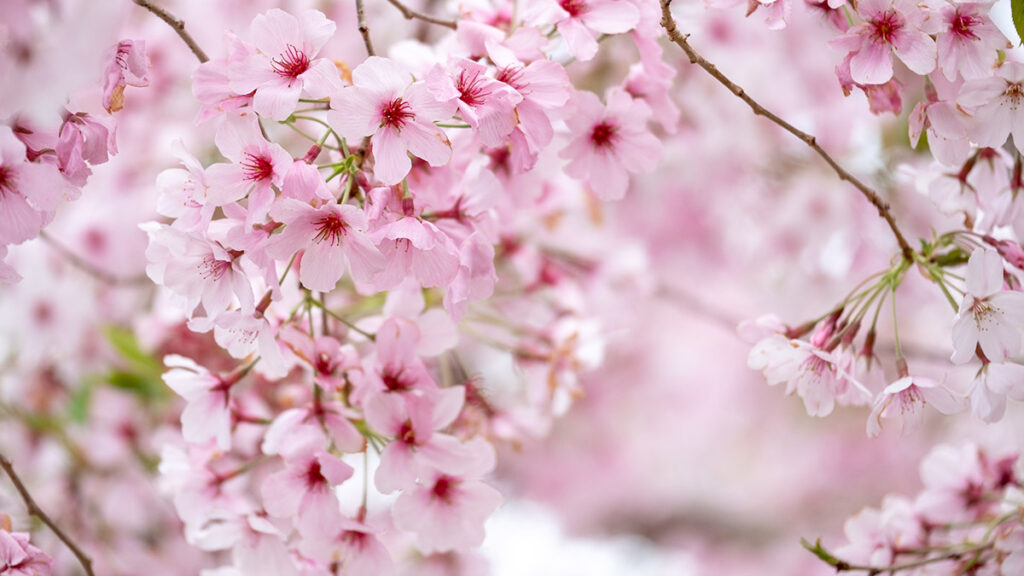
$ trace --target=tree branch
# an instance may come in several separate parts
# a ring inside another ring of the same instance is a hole
[[[438,18],[413,10],[398,0],[387,0],[400,11],[407,20],[418,19],[425,22],[445,27],[455,30],[457,29],[457,22],[454,20],[447,20]]]
[[[914,250],[898,227],[887,203],[874,191],[846,170],[816,142],[815,137],[802,131],[765,108],[747,94],[744,89],[731,80],[714,65],[702,57],[688,42],[689,35],[680,34],[675,20],[670,11],[671,0],[660,0],[662,12],[661,25],[666,31],[671,41],[678,45],[687,55],[691,63],[697,65],[749,106],[755,115],[763,116],[804,142],[815,152],[834,170],[841,180],[847,181],[860,191],[875,208],[888,225],[896,239],[905,260],[912,262]]]
[[[375,52],[369,32],[369,28],[366,22],[365,17],[363,0],[356,0],[356,6],[358,26],[359,31],[362,36],[363,40],[368,56],[374,56]]]
[[[6,473],[19,493],[29,513],[38,519],[50,529],[65,545],[75,556],[83,568],[87,576],[95,576],[92,567],[92,560],[37,504],[20,478],[16,473],[10,460],[0,452],[0,466]]]
[[[187,45],[201,63],[207,62],[209,58],[185,29],[185,25],[183,21],[165,10],[155,5],[149,0],[133,0],[135,4],[151,12],[170,26]]]

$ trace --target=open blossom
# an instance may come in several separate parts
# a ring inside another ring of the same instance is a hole
[[[255,17],[250,28],[250,38],[256,48],[246,58],[233,61],[228,70],[231,89],[238,94],[253,94],[253,108],[257,113],[279,121],[285,120],[295,109],[302,94],[312,98],[325,98],[342,86],[337,68],[330,59],[316,57],[319,51],[335,32],[336,26],[322,13],[316,10],[307,10],[295,16],[276,8]]]
[[[163,375],[164,382],[173,390],[185,399],[188,403],[182,414],[182,434],[186,441],[194,443],[202,443],[214,438],[220,450],[229,450],[231,443],[231,418],[230,389],[234,382],[229,378],[225,378],[212,374],[206,369],[188,358],[171,354],[164,359],[164,363],[170,370]]]
[[[462,475],[454,476],[438,472],[427,473],[414,488],[402,493],[395,502],[393,512],[395,524],[399,529],[416,534],[416,546],[425,553],[440,552],[471,548],[481,544],[484,537],[484,521],[501,505],[502,497],[498,491],[479,480],[494,467],[494,451],[486,441],[472,443],[476,453],[469,461],[473,464]]]
[[[989,75],[996,62],[996,49],[1006,49],[1008,42],[989,17],[993,1],[960,1],[943,6],[940,14],[943,26],[936,38],[938,61],[938,65],[948,80],[956,81],[958,73],[965,79],[975,79]]]
[[[640,15],[635,5],[628,1],[616,0],[558,0],[554,10],[554,20],[558,31],[565,40],[571,54],[580,61],[589,61],[596,55],[598,48],[597,36],[604,34],[619,34],[629,31],[638,24]]]
[[[1004,363],[986,363],[978,371],[968,393],[971,405],[972,415],[986,422],[995,422],[1001,420],[1005,413],[1007,396],[1019,401],[1024,401],[1024,366],[1009,362]]]
[[[952,414],[958,412],[963,406],[962,399],[957,397],[942,385],[930,379],[921,377],[905,376],[887,386],[876,399],[867,424],[867,433],[870,438],[880,434],[882,418],[902,417],[902,428],[903,432],[916,430],[920,426],[923,404],[930,404],[944,414]]]
[[[385,266],[382,272],[376,276],[375,283],[378,289],[390,289],[397,286],[406,278],[414,277],[422,287],[448,286],[459,271],[459,256],[458,249],[450,238],[432,223],[408,216],[384,226],[374,232],[372,236],[384,257]]]
[[[957,364],[964,364],[974,357],[976,348],[980,348],[989,362],[1000,362],[1019,353],[1021,346],[1021,332],[1024,327],[1024,293],[1003,290],[1003,259],[995,250],[978,248],[971,254],[967,268],[967,290],[961,303],[952,330],[954,351],[951,360]]]
[[[264,481],[261,489],[264,505],[271,516],[282,518],[297,518],[296,524],[303,534],[330,533],[338,529],[341,519],[337,498],[332,489],[352,476],[354,470],[338,458],[328,453],[320,443],[321,438],[312,437],[300,447],[292,447],[286,455],[284,468]]]
[[[574,98],[577,110],[567,121],[574,138],[561,155],[570,160],[565,169],[570,176],[588,183],[593,192],[606,201],[620,199],[625,195],[628,185],[628,172],[649,172],[655,169],[661,157],[661,143],[647,128],[646,123],[651,113],[649,107],[643,102],[632,98],[624,91],[616,89],[609,92],[607,107],[602,106],[597,96],[590,92],[578,92]]]
[[[487,67],[467,59],[459,58],[452,60],[447,70],[439,65],[432,69],[426,80],[426,85],[435,98],[442,102],[454,101],[457,107],[457,113],[478,133],[482,143],[487,146],[499,146],[516,126],[515,105],[522,101],[522,96],[510,86],[489,76]]]
[[[269,142],[263,137],[256,116],[251,114],[240,114],[229,118],[217,131],[216,142],[220,152],[232,162],[210,165],[206,171],[206,180],[208,185],[207,198],[210,204],[220,206],[242,199],[248,195],[248,220],[251,224],[264,217],[275,196],[274,186],[280,187],[293,163],[291,155],[278,144]]]
[[[970,81],[964,84],[957,102],[974,113],[968,123],[968,133],[972,140],[981,146],[999,148],[1005,143],[1009,135],[1013,135],[1014,144],[1019,152],[1024,150],[1024,64],[1008,61],[997,70],[994,76]]]
[[[30,534],[21,532],[10,532],[6,530],[0,530],[0,576],[52,576],[52,559],[45,553],[30,543]]]
[[[330,292],[347,270],[357,284],[370,284],[383,265],[382,256],[366,235],[367,220],[365,214],[354,206],[329,203],[317,208],[290,198],[284,198],[276,203],[272,211],[273,217],[286,225],[285,230],[271,239],[267,249],[269,254],[278,259],[287,260],[300,249],[304,250],[299,279],[309,289],[324,292]]]
[[[922,28],[928,17],[924,10],[910,0],[864,0],[859,3],[858,11],[866,21],[831,41],[833,46],[851,53],[850,70],[853,81],[860,84],[883,84],[893,77],[893,52],[911,71],[922,75],[930,73],[936,67],[936,43]]]
[[[0,245],[19,244],[37,235],[42,227],[52,219],[54,210],[62,197],[61,192],[70,189],[55,166],[26,161],[26,146],[16,137],[9,126],[0,125]]]
[[[365,60],[352,73],[353,86],[344,88],[331,98],[332,111],[328,115],[329,123],[343,137],[353,142],[370,135],[374,161],[374,176],[384,184],[393,185],[402,181],[411,169],[410,153],[433,166],[445,165],[451,156],[451,143],[444,134],[433,122],[450,118],[454,109],[454,102],[439,102],[422,82],[412,83],[412,76],[394,61],[374,56]]]

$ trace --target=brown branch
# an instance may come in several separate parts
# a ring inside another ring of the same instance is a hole
[[[151,12],[170,26],[187,45],[201,63],[207,62],[209,58],[192,37],[185,29],[185,25],[183,21],[162,8],[155,5],[149,0],[133,0],[135,4]]]
[[[149,280],[147,276],[143,275],[128,277],[117,276],[86,261],[51,236],[45,231],[40,231],[40,238],[61,255],[68,263],[98,280],[110,285],[149,285]]]
[[[363,40],[368,56],[374,56],[375,52],[369,32],[369,28],[366,22],[365,17],[363,0],[356,0],[356,7],[358,24],[358,28]]]
[[[887,203],[877,193],[846,170],[816,142],[816,137],[802,131],[765,108],[746,93],[744,89],[731,80],[714,65],[702,57],[688,42],[689,35],[680,34],[675,20],[670,11],[671,0],[660,0],[662,13],[661,25],[666,31],[671,41],[678,45],[687,55],[691,63],[697,65],[749,106],[755,115],[763,116],[804,142],[815,152],[834,170],[841,180],[847,181],[860,191],[877,210],[879,214],[887,223],[896,239],[905,260],[912,262],[914,250],[898,227]]]
[[[413,10],[398,0],[387,0],[400,11],[407,20],[418,19],[425,22],[445,27],[455,30],[457,29],[457,22],[454,20],[447,20],[438,18]]]
[[[92,567],[92,560],[37,504],[20,478],[16,473],[10,460],[0,452],[0,466],[6,473],[19,493],[26,506],[29,514],[37,518],[53,532],[75,556],[83,568],[87,576],[95,576]]]

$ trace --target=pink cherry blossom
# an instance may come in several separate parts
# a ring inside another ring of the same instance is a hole
[[[958,398],[944,386],[930,379],[921,377],[905,376],[888,385],[876,399],[867,423],[867,433],[869,437],[875,437],[881,432],[882,418],[901,417],[901,431],[908,432],[919,428],[922,418],[923,405],[930,404],[943,414],[954,414],[963,408],[962,398]]]
[[[432,223],[412,216],[407,216],[394,222],[384,225],[371,235],[384,257],[385,267],[374,279],[374,283],[378,289],[390,289],[395,287],[408,277],[414,277],[423,288],[449,285],[457,274],[459,267],[459,258],[458,249],[452,240]]]
[[[317,208],[290,198],[283,198],[274,205],[271,213],[274,218],[286,225],[285,230],[271,239],[267,249],[269,254],[276,258],[286,260],[299,250],[304,250],[299,279],[308,289],[325,292],[331,291],[347,270],[357,284],[369,285],[382,267],[383,261],[381,254],[366,235],[367,221],[365,214],[353,206],[328,203]]]
[[[989,361],[998,362],[1020,353],[1021,343],[1021,332],[1024,328],[1024,293],[1003,290],[1003,260],[996,250],[978,248],[971,254],[967,269],[967,288],[952,329],[954,350],[951,360],[957,364],[964,364],[975,356],[975,350],[979,347]]]
[[[649,107],[641,101],[635,100],[622,90],[609,90],[607,107],[602,106],[597,96],[589,92],[578,92],[574,98],[575,113],[566,121],[573,133],[573,140],[560,155],[570,160],[565,170],[570,176],[586,182],[598,197],[607,200],[622,199],[628,187],[628,172],[649,172],[655,169],[661,157],[661,143],[647,130],[646,123],[651,113]]]
[[[261,491],[264,505],[271,516],[282,518],[296,517],[296,524],[302,533],[331,533],[340,528],[341,520],[340,508],[332,487],[338,486],[354,474],[352,468],[318,446],[319,442],[314,441],[301,448],[294,448],[286,460],[285,468],[268,477],[262,484]]]
[[[296,17],[277,8],[255,17],[250,27],[250,38],[256,48],[244,59],[231,60],[228,71],[231,90],[240,95],[253,93],[253,109],[258,113],[277,121],[285,120],[296,108],[299,98],[304,95],[310,98],[325,98],[341,87],[340,76],[334,63],[330,59],[316,57],[320,50],[335,32],[336,25],[317,10],[306,10]]]
[[[500,146],[516,126],[515,107],[522,99],[521,94],[505,83],[497,81],[488,75],[488,68],[470,60],[459,58],[451,61],[447,70],[440,66],[435,67],[427,76],[426,83],[428,89],[434,97],[443,102],[454,101],[457,107],[457,113],[478,133],[482,143],[487,146]]]
[[[229,450],[231,443],[231,405],[229,391],[234,382],[229,379],[214,375],[191,359],[176,355],[171,355],[164,358],[164,363],[170,370],[163,375],[164,382],[173,390],[185,399],[188,403],[182,414],[182,434],[186,441],[194,443],[202,443],[213,438],[221,450]]]
[[[944,27],[936,37],[938,64],[947,79],[956,81],[958,73],[967,80],[988,76],[995,64],[994,51],[1007,48],[1007,41],[989,18],[992,2],[983,0],[959,2],[942,6],[941,17]]]
[[[401,494],[395,502],[393,512],[395,524],[399,529],[416,534],[416,546],[425,553],[465,549],[478,546],[484,539],[484,520],[493,513],[502,502],[502,497],[498,491],[478,479],[494,466],[493,451],[485,441],[477,445],[478,455],[474,458],[475,466],[459,478],[441,473],[432,473],[422,478],[416,487]]]
[[[1006,141],[1008,136],[1012,134],[1015,145],[1018,151],[1024,150],[1024,64],[1013,62],[1006,62],[996,70],[994,76],[973,80],[964,84],[957,102],[973,112],[968,125],[968,133],[973,141],[982,146],[1000,148]]]
[[[9,126],[0,125],[0,245],[21,243],[37,235],[42,226],[50,221],[57,204],[70,188],[54,166],[26,161],[26,147],[14,134]]]
[[[995,422],[1002,419],[1006,409],[1006,400],[1008,396],[1017,401],[1024,401],[1024,366],[1009,362],[1004,363],[986,363],[980,368],[975,377],[968,392],[972,414],[976,417],[986,422]]]
[[[863,85],[882,84],[890,80],[893,75],[892,53],[896,55],[911,71],[922,75],[930,73],[936,66],[936,43],[922,27],[928,19],[927,14],[910,0],[864,0],[859,3],[858,11],[865,21],[832,41],[832,46],[852,53],[850,68],[853,81]]]
[[[597,36],[603,34],[619,34],[629,31],[639,23],[639,11],[631,2],[618,0],[557,0],[558,5],[554,7],[554,22],[560,34],[565,40],[571,54],[580,61],[590,61],[596,54],[598,49]]]
[[[206,171],[206,180],[209,185],[207,197],[213,206],[222,206],[248,196],[248,222],[251,224],[264,217],[275,196],[274,186],[280,187],[293,162],[291,155],[279,145],[268,141],[263,137],[256,117],[250,113],[231,116],[217,131],[216,142],[221,152],[232,163],[220,163],[209,166]]]
[[[30,543],[30,534],[23,532],[9,532],[5,530],[0,530],[0,576],[51,576],[53,572],[53,560],[45,553]]]
[[[329,122],[342,137],[354,142],[370,135],[375,164],[373,175],[385,185],[399,184],[409,171],[412,165],[407,153],[423,159],[432,166],[445,165],[451,156],[451,142],[432,122],[450,119],[455,106],[453,101],[437,102],[423,82],[413,83],[411,75],[392,60],[373,56],[367,59],[352,72],[353,86],[344,88],[331,98],[332,111],[328,115]]]

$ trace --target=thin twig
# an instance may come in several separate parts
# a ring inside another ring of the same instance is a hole
[[[176,17],[164,9],[154,5],[148,0],[132,0],[139,6],[151,12],[170,26],[187,45],[201,63],[207,62],[209,58],[192,37],[185,29],[184,21]]]
[[[425,22],[445,27],[455,30],[457,29],[457,22],[454,20],[447,20],[438,18],[413,10],[398,0],[387,0],[400,11],[407,20],[418,19]]]
[[[368,56],[375,56],[375,51],[371,39],[368,26],[365,17],[363,0],[356,0],[356,6],[358,26],[359,31],[362,36]]]
[[[680,34],[675,20],[670,11],[671,0],[660,0],[662,12],[661,24],[668,34],[669,38],[685,52],[692,64],[696,64],[748,105],[756,115],[763,116],[804,142],[815,152],[825,160],[841,179],[848,182],[858,189],[878,211],[880,217],[884,219],[892,231],[901,250],[903,258],[909,261],[913,261],[914,250],[898,227],[887,203],[877,193],[846,170],[816,142],[816,137],[800,130],[765,108],[746,93],[744,89],[731,80],[714,65],[702,57],[688,42],[689,35]]]
[[[29,513],[51,529],[55,534],[75,556],[88,576],[94,576],[91,559],[37,504],[20,478],[16,473],[10,460],[0,452],[0,466],[6,473],[11,480],[24,502]]]
[[[86,261],[51,236],[45,231],[40,231],[40,238],[61,255],[69,264],[102,282],[112,285],[146,285],[150,283],[148,277],[143,275],[124,277],[113,274]]]

